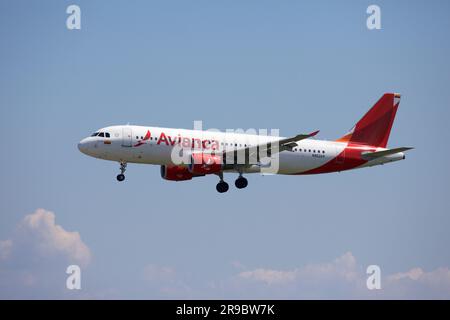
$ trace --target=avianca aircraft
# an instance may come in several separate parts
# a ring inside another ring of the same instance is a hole
[[[404,152],[413,148],[405,147],[388,149],[387,145],[391,129],[400,101],[400,94],[387,93],[365,114],[347,134],[334,141],[328,141],[312,139],[319,131],[308,134],[300,134],[290,138],[233,133],[126,125],[104,127],[78,143],[79,150],[86,155],[101,159],[119,162],[121,172],[117,177],[117,181],[123,181],[127,163],[141,163],[161,165],[161,178],[172,181],[183,181],[213,173],[220,178],[216,188],[219,193],[227,192],[229,188],[223,177],[225,172],[233,172],[239,174],[234,185],[241,190],[249,184],[242,174],[263,172],[276,155],[277,164],[275,173],[287,175],[300,175],[328,173],[373,166],[405,159]]]

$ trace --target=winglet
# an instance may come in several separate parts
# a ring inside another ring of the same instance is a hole
[[[308,135],[309,137],[313,137],[317,135],[320,131],[321,130],[316,130],[318,131],[313,132]]]
[[[308,134],[299,134],[293,137],[280,140],[279,143],[288,149],[293,147],[297,145],[296,142],[313,137],[318,134],[319,130]]]

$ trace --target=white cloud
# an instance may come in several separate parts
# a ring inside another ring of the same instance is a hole
[[[26,216],[19,225],[17,237],[21,238],[16,241],[29,247],[36,253],[44,257],[55,255],[62,255],[69,261],[85,266],[91,261],[91,253],[89,249],[81,239],[79,233],[67,231],[61,226],[56,224],[54,213],[43,209],[39,209],[32,214]],[[15,240],[10,240],[13,244],[14,251]]]
[[[249,280],[261,281],[269,285],[275,285],[291,283],[302,279],[310,281],[315,281],[333,278],[340,278],[347,281],[354,281],[357,277],[357,269],[356,260],[350,252],[348,252],[329,263],[308,265],[302,268],[297,268],[293,270],[286,270],[282,271],[270,269],[259,268],[252,271],[244,271],[238,274],[238,277]]]
[[[232,267],[236,266],[236,273],[228,278],[201,282],[190,280],[185,273],[177,273],[173,267],[163,267],[152,264],[147,266],[144,271],[144,278],[151,289],[152,297],[167,298],[211,299],[450,299],[450,270],[446,268],[439,268],[432,271],[425,271],[420,268],[413,268],[408,271],[389,275],[384,273],[381,265],[381,290],[369,290],[366,285],[367,278],[366,267],[360,264],[350,251],[328,262],[309,264],[295,268],[285,269],[266,268],[262,267],[251,269],[240,262],[232,261]]]
[[[231,298],[284,298],[288,299],[317,298],[338,298],[343,294],[349,297],[358,293],[365,282],[361,276],[362,270],[357,264],[354,256],[348,252],[328,263],[311,264],[289,270],[278,270],[270,268],[258,268],[251,270],[241,271],[229,281],[221,284],[222,289],[225,291],[225,295]],[[231,294],[233,292],[239,296]]]
[[[150,264],[145,267],[141,276],[134,278],[136,282],[132,294],[148,298],[177,298],[202,299],[206,298],[263,299],[377,299],[381,298],[392,299],[450,299],[450,268],[444,267],[429,271],[416,266],[406,271],[389,274],[385,273],[382,265],[380,265],[382,273],[381,290],[368,290],[366,286],[366,267],[359,263],[350,251],[328,262],[314,263],[287,269],[264,267],[250,268],[239,261],[230,262],[235,274],[220,280],[206,279],[200,274],[196,275],[194,270],[180,270],[173,267]],[[40,209],[24,217],[11,237],[0,242],[0,298],[24,298],[69,297],[65,285],[65,267],[70,264],[88,265],[92,259],[90,249],[82,240],[78,232],[68,231],[56,223],[55,213]]]
[[[368,290],[366,286],[367,275],[365,267],[357,263],[356,259],[351,252],[348,252],[330,262],[325,263],[311,264],[289,270],[278,270],[270,268],[258,268],[250,270],[241,271],[229,281],[215,283],[214,288],[220,287],[224,295],[230,298],[271,298],[306,299],[312,298],[325,299],[370,299],[375,298],[398,299],[415,299],[419,298],[450,299],[450,270],[446,267],[427,272],[419,268],[412,268],[411,270],[390,275],[382,275],[382,290]]]
[[[442,268],[443,267],[430,271],[425,271],[420,268],[414,268],[406,272],[402,272],[391,275],[387,277],[387,280],[384,288],[388,297],[395,298],[399,296],[406,296],[411,298],[426,299],[450,299],[450,271],[448,267]]]
[[[280,284],[290,282],[295,280],[297,271],[281,271],[266,269],[257,269],[252,271],[245,271],[238,274],[238,277],[249,280],[261,281],[267,283],[268,285],[275,284]]]
[[[394,282],[403,279],[418,280],[424,273],[424,271],[420,268],[414,268],[407,272],[403,273],[399,273],[389,276],[389,280]]]
[[[0,241],[0,298],[30,298],[61,297],[67,293],[65,287],[66,275],[65,271],[68,265],[75,264],[85,268],[91,261],[91,252],[87,245],[82,241],[78,232],[67,231],[55,222],[55,213],[42,209],[38,209],[34,213],[27,215],[21,220],[9,239]]]

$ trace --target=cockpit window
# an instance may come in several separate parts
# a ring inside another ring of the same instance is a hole
[[[110,138],[110,133],[108,132],[104,133],[106,132],[96,132],[92,134],[91,137],[96,137],[94,136],[103,137]]]

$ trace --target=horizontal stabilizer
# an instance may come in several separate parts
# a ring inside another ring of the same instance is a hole
[[[373,152],[368,152],[362,153],[362,158],[367,160],[371,160],[386,156],[392,155],[398,153],[406,151],[413,149],[412,147],[400,147],[398,148],[390,149],[381,151]]]

